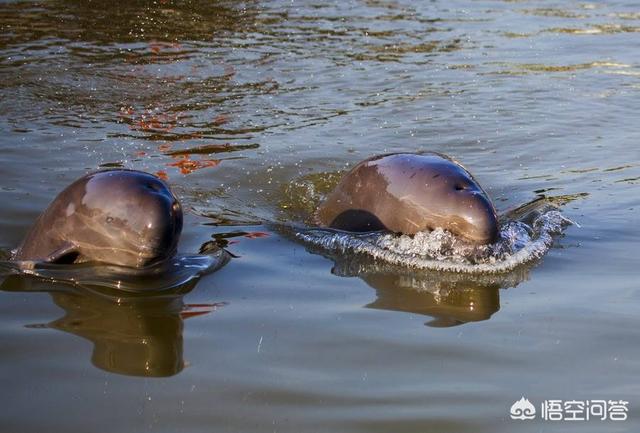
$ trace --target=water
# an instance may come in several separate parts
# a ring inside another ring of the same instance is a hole
[[[572,223],[557,210],[547,210],[532,220],[531,226],[520,220],[507,220],[502,222],[499,238],[495,243],[484,245],[477,245],[467,242],[440,228],[427,232],[420,232],[413,236],[390,233],[367,233],[363,234],[343,232],[321,228],[301,228],[296,234],[297,238],[318,248],[329,256],[341,261],[352,261],[364,257],[374,262],[380,262],[384,265],[391,264],[406,268],[413,272],[424,269],[463,274],[492,274],[508,272],[542,257],[554,243],[553,235],[561,234],[564,226]]]
[[[1,172],[0,249],[4,260],[55,194],[86,171],[113,165],[145,170],[166,177],[188,211],[180,252],[189,256],[205,245],[226,247],[236,257],[221,269],[173,293],[141,299],[42,281],[5,281],[0,295],[1,431],[114,431],[443,432],[634,431],[638,429],[640,335],[638,271],[640,152],[636,114],[640,108],[640,58],[637,53],[640,7],[632,2],[487,1],[218,2],[9,2],[0,2],[0,168]],[[376,153],[420,150],[443,152],[464,163],[493,199],[501,214],[544,193],[561,202],[562,215],[579,225],[568,226],[542,258],[505,274],[476,278],[443,272],[337,261],[277,229],[282,222],[303,225],[315,203],[309,185],[321,195],[353,164]],[[510,405],[523,396],[538,404],[546,399],[620,399],[629,401],[629,419],[623,422],[513,421],[508,417]]]
[[[113,290],[119,295],[123,292],[136,293],[148,295],[159,294],[166,291],[180,291],[182,287],[195,282],[203,276],[216,271],[228,263],[230,256],[225,250],[219,249],[208,254],[188,255],[176,255],[160,262],[141,268],[131,268],[122,266],[98,263],[62,264],[31,261],[0,261],[0,275],[9,277],[15,280],[30,279],[47,280],[52,283],[63,283],[88,290],[99,289]]]

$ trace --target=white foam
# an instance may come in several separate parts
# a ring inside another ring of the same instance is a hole
[[[529,225],[520,220],[503,222],[501,229],[501,239],[494,244],[479,246],[472,245],[441,229],[428,232],[421,232],[412,236],[383,233],[358,234],[319,228],[298,230],[296,237],[305,242],[320,248],[331,255],[363,255],[385,263],[419,269],[474,274],[493,274],[510,272],[521,265],[534,261],[542,257],[553,245],[554,237],[562,233],[563,229],[573,223],[554,208],[538,214]]]

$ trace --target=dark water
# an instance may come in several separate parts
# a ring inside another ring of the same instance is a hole
[[[6,279],[0,292],[1,432],[65,431],[392,432],[637,431],[640,425],[640,325],[639,246],[640,204],[640,53],[640,5],[634,2],[510,1],[183,2],[27,1],[0,3],[0,195],[0,247],[6,256],[19,242],[40,211],[67,184],[87,171],[111,165],[139,169],[165,176],[189,211],[180,250],[191,254],[211,240],[238,256],[221,270],[180,291],[153,297],[119,296],[22,278]],[[564,215],[580,224],[567,229],[544,258],[508,281],[465,281],[450,275],[385,269],[359,277],[264,222],[285,221],[303,222],[318,195],[335,183],[336,174],[373,153],[422,150],[446,152],[466,164],[503,211],[542,194],[562,197]],[[509,418],[509,406],[523,395],[537,404],[545,400],[629,400],[628,421],[514,421]]]

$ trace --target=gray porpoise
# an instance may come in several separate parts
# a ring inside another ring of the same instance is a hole
[[[447,156],[436,153],[397,153],[372,157],[359,163],[343,177],[335,189],[320,206],[315,214],[316,223],[322,226],[356,232],[384,230],[406,234],[441,228],[475,243],[482,244],[495,242],[499,235],[497,215],[492,202],[470,173],[461,165]]]
[[[82,177],[74,182],[59,194],[40,216],[14,254],[13,259],[67,264],[71,263],[98,262],[137,268],[144,267],[170,257],[175,254],[182,227],[182,209],[177,199],[164,182],[151,174],[132,170],[117,169],[96,172]]]

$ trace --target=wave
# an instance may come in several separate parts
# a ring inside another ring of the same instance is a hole
[[[420,232],[414,235],[400,235],[381,232],[363,233],[353,233],[321,228],[300,228],[296,230],[295,237],[305,243],[319,249],[322,254],[343,257],[347,256],[366,257],[380,263],[418,269],[469,274],[498,274],[510,272],[522,265],[540,259],[552,246],[555,238],[563,232],[566,227],[575,223],[563,216],[558,207],[545,200],[536,200],[504,215],[501,219],[500,239],[495,243],[487,245],[475,245],[465,241],[442,229],[438,229],[428,232]]]

